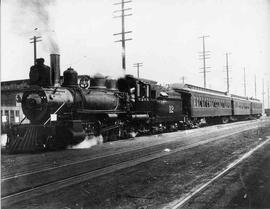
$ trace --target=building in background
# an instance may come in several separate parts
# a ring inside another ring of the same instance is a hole
[[[21,98],[22,97],[23,89],[25,89],[29,87],[28,83],[28,79],[23,79],[25,80],[18,80],[1,82],[1,132],[5,134],[7,127],[11,124],[19,124],[24,117],[24,115],[22,111],[21,104],[16,99],[18,94]],[[30,121],[26,120],[25,119],[24,123],[28,123]]]

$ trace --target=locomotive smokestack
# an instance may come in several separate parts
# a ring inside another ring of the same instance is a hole
[[[60,55],[58,54],[50,54],[50,58],[51,70],[52,74],[51,72],[53,84],[55,87],[60,86]]]

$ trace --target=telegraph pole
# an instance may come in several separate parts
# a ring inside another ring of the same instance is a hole
[[[181,78],[182,80],[183,85],[185,82],[185,76],[182,76]]]
[[[34,37],[29,39],[33,41],[29,42],[34,44],[34,66],[36,64],[37,52],[36,43],[42,41],[41,39],[40,41],[41,36],[32,36]]]
[[[226,78],[227,82],[227,90],[228,94],[230,90],[230,86],[229,79],[230,81],[229,72],[229,67],[230,69],[228,62],[229,64],[228,60],[228,56],[232,53],[226,53],[226,67],[225,65],[226,69],[226,74],[227,80]]]
[[[198,38],[202,38],[203,42],[203,50],[199,56],[202,61],[203,59],[203,67],[199,69],[203,69],[203,72],[200,73],[203,73],[204,77],[203,75],[204,81],[204,88],[206,88],[206,73],[211,72],[206,70],[207,68],[211,68],[209,67],[207,67],[206,64],[206,59],[207,59],[211,58],[209,57],[210,55],[210,51],[206,51],[205,48],[205,38],[209,37],[209,35],[205,36],[205,35],[202,36]]]
[[[256,74],[255,76],[255,80],[254,78],[255,83],[254,88],[255,86],[255,98],[257,98],[257,91],[256,78]]]
[[[270,108],[269,101],[270,97],[269,99],[269,82],[268,80],[267,87],[267,99],[268,103],[267,101],[268,105],[268,108]]]
[[[264,79],[262,79],[262,98],[263,102],[262,100],[263,106],[263,113],[264,111],[265,106],[264,103],[264,93],[265,95],[264,88]]]
[[[115,35],[121,35],[121,39],[114,42],[121,42],[122,44],[122,68],[125,75],[126,69],[126,41],[133,40],[130,38],[126,39],[125,35],[128,33],[130,33],[133,31],[125,31],[125,18],[126,16],[130,16],[133,14],[125,14],[125,11],[128,11],[132,9],[130,8],[125,8],[125,4],[132,2],[133,1],[127,0],[121,0],[121,2],[113,4],[116,5],[121,5],[121,9],[119,10],[115,10],[114,13],[116,13],[120,12],[122,14],[118,16],[114,16],[114,18],[121,18],[121,22],[122,30],[120,33],[112,34]]]
[[[139,71],[140,69],[139,68],[143,66],[143,63],[137,63],[133,64],[134,65],[132,66],[137,68],[137,78],[139,78]]]
[[[246,96],[246,72],[244,67],[244,96]]]

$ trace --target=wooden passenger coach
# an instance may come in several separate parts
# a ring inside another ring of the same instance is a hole
[[[247,116],[251,115],[251,101],[249,101],[247,97],[243,97],[234,95],[232,95],[232,102],[233,112],[233,116],[244,116],[249,115]]]
[[[257,117],[260,117],[262,114],[262,104],[259,100],[251,98],[234,95],[227,94],[227,92],[223,92],[204,88],[195,86],[188,84],[173,84],[169,87],[173,88],[176,92],[181,93],[183,102],[183,111],[193,120],[200,120],[204,119],[208,122],[212,122],[220,121],[224,123],[228,122],[229,120],[246,119]]]
[[[232,115],[232,110],[231,97],[224,92],[203,88],[195,86],[188,84],[172,84],[171,87],[176,91],[182,94],[183,102],[184,106],[183,108],[184,110],[190,118],[198,120],[203,119],[210,121],[213,120],[221,120],[228,121],[230,116]]]

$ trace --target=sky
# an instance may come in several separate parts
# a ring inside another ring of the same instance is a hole
[[[247,96],[255,96],[255,74],[257,83],[257,98],[262,99],[262,80],[264,79],[266,96],[270,80],[270,0],[134,0],[125,7],[133,9],[127,12],[133,15],[126,17],[126,29],[133,32],[126,37],[133,40],[126,42],[127,74],[137,75],[133,64],[139,62],[144,63],[140,70],[140,77],[155,80],[162,84],[181,82],[184,75],[185,81],[194,85],[203,86],[202,62],[199,58],[199,54],[202,50],[202,35],[209,35],[205,40],[206,51],[210,51],[210,58],[205,62],[210,68],[206,78],[207,87],[226,92],[225,52],[229,52],[230,78],[230,92],[239,95],[244,95],[244,67],[246,71]],[[45,57],[45,63],[49,65],[49,54],[57,52],[61,57],[61,73],[71,65],[79,74],[93,75],[99,73],[115,78],[124,75],[121,66],[121,44],[114,41],[121,39],[112,34],[121,32],[121,23],[119,18],[114,18],[113,10],[121,9],[119,5],[113,5],[121,0],[8,0],[2,0],[1,11],[1,77],[2,81],[28,78],[29,69],[33,62],[33,44],[28,43],[34,35],[42,36],[42,41],[38,43],[38,57]]]

